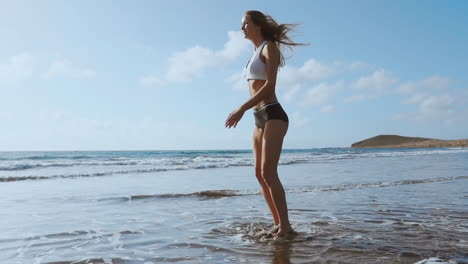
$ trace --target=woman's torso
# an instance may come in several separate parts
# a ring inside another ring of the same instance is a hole
[[[265,58],[262,54],[267,41],[264,41],[254,52],[252,56],[249,60],[245,68],[245,75],[248,81],[249,87],[250,95],[253,96],[257,93],[266,82],[266,69]],[[254,109],[258,108],[266,104],[277,100],[275,93],[265,98],[256,105]]]
[[[255,95],[261,88],[266,82],[266,80],[258,80],[252,79],[248,81],[250,94],[251,97]],[[258,103],[254,108],[255,109],[257,109],[262,106],[266,104],[274,101],[278,101],[276,95],[275,91],[273,94],[265,98]]]

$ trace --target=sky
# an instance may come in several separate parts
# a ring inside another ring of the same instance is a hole
[[[291,36],[294,41],[311,44],[285,51],[286,65],[279,70],[276,95],[291,120],[283,148],[349,147],[354,142],[382,134],[449,139],[468,138],[468,15],[468,1],[402,1],[398,0],[366,1],[271,1],[181,1],[90,1],[24,1],[0,1],[0,151],[113,150],[251,149],[254,124],[252,110],[248,110],[235,129],[226,129],[223,124],[229,113],[236,109],[249,98],[247,82],[242,79],[242,70],[253,51],[253,44],[244,38],[240,31],[243,12],[254,9],[270,15],[279,23],[300,23]]]

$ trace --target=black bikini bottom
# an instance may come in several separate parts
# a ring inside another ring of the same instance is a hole
[[[257,109],[254,109],[255,125],[259,128],[260,128],[264,129],[265,125],[265,123],[269,120],[277,119],[278,120],[282,120],[288,122],[289,122],[288,116],[279,103],[280,102],[273,102],[266,104],[261,107]]]

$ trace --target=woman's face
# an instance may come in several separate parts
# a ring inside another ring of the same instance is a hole
[[[242,25],[241,30],[243,31],[244,35],[245,38],[251,40],[260,33],[260,26],[254,24],[251,19],[249,15],[244,15],[242,19]]]

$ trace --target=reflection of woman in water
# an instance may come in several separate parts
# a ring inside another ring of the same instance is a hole
[[[277,24],[273,18],[258,11],[246,11],[242,19],[242,30],[246,38],[251,41],[256,49],[244,69],[245,78],[248,82],[251,98],[230,114],[225,123],[226,128],[235,127],[247,109],[254,108],[255,125],[253,137],[253,149],[255,160],[255,174],[262,188],[262,192],[272,214],[275,226],[272,232],[279,238],[294,233],[289,221],[285,193],[277,173],[277,169],[284,137],[288,129],[288,117],[278,101],[275,92],[276,81],[278,68],[284,65],[284,58],[280,50],[282,46],[289,46],[301,45],[292,41],[286,34],[296,25],[290,24]]]

